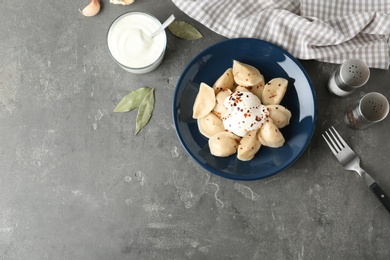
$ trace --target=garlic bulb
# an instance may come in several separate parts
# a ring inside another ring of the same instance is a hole
[[[83,15],[89,17],[94,16],[99,13],[100,9],[100,4],[99,0],[91,0],[91,1],[83,10],[79,10]]]
[[[120,5],[129,5],[133,3],[135,1],[133,0],[110,0],[110,3]]]

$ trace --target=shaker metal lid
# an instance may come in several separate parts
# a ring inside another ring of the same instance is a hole
[[[349,87],[354,88],[360,87],[365,84],[368,80],[370,76],[370,70],[368,66],[363,60],[357,59],[353,59],[346,61],[340,68],[340,78],[343,83]]]

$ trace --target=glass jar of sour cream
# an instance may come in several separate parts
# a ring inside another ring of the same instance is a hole
[[[164,56],[167,42],[166,34],[164,30],[159,33],[153,38],[151,36],[158,28],[161,24],[159,20],[150,14],[139,12],[128,12],[118,17],[111,25],[107,34],[107,43],[109,51],[114,60],[123,68],[130,72],[138,74],[148,73],[158,67],[162,61]]]

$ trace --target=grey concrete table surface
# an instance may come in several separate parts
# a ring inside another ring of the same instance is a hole
[[[221,178],[206,172],[187,155],[176,136],[171,113],[172,100],[176,82],[188,62],[203,49],[224,39],[182,13],[169,1],[138,0],[130,6],[115,6],[104,0],[101,11],[96,17],[86,18],[77,11],[89,1],[4,1],[0,5],[0,259],[355,259],[390,259],[390,216],[355,173],[347,172],[339,165],[321,137],[322,131],[334,125],[361,157],[365,168],[390,194],[389,119],[363,131],[350,130],[341,122],[344,106],[368,92],[378,91],[390,98],[390,71],[372,70],[369,82],[355,94],[343,99],[331,96],[326,89],[327,78],[339,65],[301,60],[312,80],[318,100],[318,118],[315,133],[308,148],[295,164],[271,178],[249,182],[239,182]],[[168,48],[164,61],[158,69],[146,75],[133,75],[118,67],[109,56],[106,46],[106,32],[111,22],[119,15],[132,10],[150,12],[162,21],[173,12],[179,20],[191,22],[203,33],[204,38],[194,41],[183,41],[168,33]],[[154,87],[156,100],[153,117],[147,126],[134,136],[136,113],[116,114],[111,111],[124,95],[141,86]]]

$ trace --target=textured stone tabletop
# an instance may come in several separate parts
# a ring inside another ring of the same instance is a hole
[[[379,91],[390,99],[390,71],[372,70],[369,82],[352,95],[343,99],[331,96],[326,89],[327,78],[339,65],[308,61],[301,61],[311,78],[317,95],[318,115],[316,130],[309,146],[300,158],[288,169],[270,178],[248,182],[231,181],[208,173],[189,157],[176,136],[172,118],[172,101],[176,83],[183,69],[196,54],[211,45],[224,39],[182,13],[168,0],[138,0],[130,6],[113,5],[104,0],[101,12],[95,17],[85,18],[77,11],[89,1],[17,1],[3,0],[0,6],[0,259],[177,259],[390,259],[390,215],[363,183],[357,174],[345,171],[337,162],[320,135],[333,124],[361,157],[363,167],[390,193],[390,170],[389,118],[365,131],[355,131],[345,126],[341,119],[345,105],[372,91]],[[120,15],[131,10],[149,12],[163,22],[172,12],[178,19],[194,24],[205,37],[195,41],[180,40],[169,33],[166,56],[158,69],[146,75],[131,75],[112,61],[106,46],[106,33],[111,22]],[[112,113],[114,108],[124,95],[142,86],[155,87],[155,110],[149,124],[134,137],[136,113]]]

